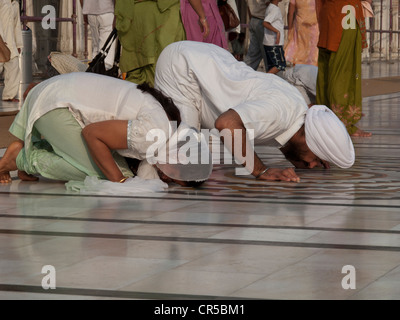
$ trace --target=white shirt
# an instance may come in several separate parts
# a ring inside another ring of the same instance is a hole
[[[114,13],[114,0],[84,0],[83,3],[83,14],[95,15],[99,15],[109,13]]]
[[[262,0],[246,0],[251,16],[254,17],[258,18],[263,20],[265,16],[265,13],[268,1]]]
[[[155,141],[147,141],[146,135],[150,129],[159,129],[164,131],[167,139],[171,133],[169,120],[161,105],[149,94],[145,94],[140,90],[136,89],[136,84],[126,81],[92,73],[76,72],[51,78],[34,87],[28,96],[21,110],[10,129],[14,135],[25,142],[25,148],[29,147],[32,136],[33,125],[41,116],[50,111],[59,108],[69,108],[75,118],[82,127],[95,122],[110,120],[130,120],[131,124],[127,128],[129,150],[117,150],[121,155],[142,160],[146,158],[147,149],[151,146],[156,147]]]
[[[264,35],[263,44],[267,46],[284,45],[284,23],[281,11],[279,7],[271,3],[266,10],[264,21],[269,23],[280,32],[280,40],[279,44],[276,44],[276,40],[277,34],[274,32],[264,27]]]
[[[286,70],[282,72],[281,77],[293,85],[302,87],[316,97],[316,87],[318,72],[318,67],[313,65],[297,64],[293,67],[286,68]]]
[[[254,129],[255,144],[270,144],[273,139],[282,146],[302,127],[308,107],[299,91],[287,82],[277,76],[255,71],[242,62],[238,62],[228,51],[212,44],[188,41],[181,41],[169,45],[161,54],[156,65],[155,86],[167,95],[171,97],[181,112],[182,121],[196,128],[215,128],[215,120],[225,111],[232,109],[238,113],[247,129]]]

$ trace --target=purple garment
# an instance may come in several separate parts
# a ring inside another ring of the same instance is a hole
[[[220,15],[216,0],[202,0],[202,3],[204,10],[208,23],[210,30],[208,37],[204,39],[202,34],[198,16],[190,4],[188,0],[181,0],[181,12],[182,20],[186,33],[187,40],[210,43],[217,45],[225,49],[229,49],[228,48],[227,40],[223,23],[222,19]]]

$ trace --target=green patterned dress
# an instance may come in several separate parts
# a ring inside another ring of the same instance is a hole
[[[155,65],[162,50],[170,43],[187,39],[185,33],[180,14],[180,0],[155,0],[157,1],[145,0],[141,1],[135,0],[118,0],[115,7],[116,23],[117,32],[122,45],[122,53],[120,65],[121,71],[127,74],[126,80],[139,84],[146,82],[154,86]]]

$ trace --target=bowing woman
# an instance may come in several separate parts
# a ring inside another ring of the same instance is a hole
[[[173,101],[147,85],[138,86],[127,81],[90,73],[72,73],[54,77],[35,86],[28,94],[24,104],[9,130],[18,139],[9,146],[0,162],[0,183],[11,183],[10,171],[18,170],[18,175],[21,180],[37,180],[37,174],[48,179],[67,181],[83,181],[88,176],[94,176],[114,182],[124,183],[133,174],[124,158],[147,160],[147,149],[162,147],[165,141],[148,141],[147,134],[151,129],[162,130],[168,139],[173,132],[170,121],[176,122],[179,128],[181,121],[180,114]],[[190,181],[195,180],[197,185],[208,178],[211,171],[211,164],[204,170],[189,170],[192,174],[184,175],[189,166],[178,166],[172,170],[161,170],[154,166],[148,165],[146,178],[160,178],[166,182],[174,182],[184,185],[192,185]],[[180,171],[172,176],[166,176],[165,171],[173,172]],[[164,164],[163,168],[168,168],[168,164]]]

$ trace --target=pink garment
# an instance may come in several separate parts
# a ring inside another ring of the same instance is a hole
[[[181,12],[182,20],[186,33],[187,40],[210,43],[217,45],[225,49],[228,49],[228,45],[224,27],[222,19],[220,15],[216,0],[202,0],[202,3],[204,10],[208,23],[210,30],[208,37],[204,40],[199,23],[199,18],[198,16],[190,4],[188,0],[181,0]]]
[[[288,36],[286,44],[284,48],[286,60],[295,65],[297,64],[318,65],[318,49],[317,45],[319,37],[319,28],[316,13],[315,0],[291,0],[289,4],[295,6],[295,12],[293,28],[288,31]]]

